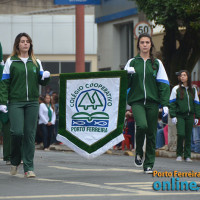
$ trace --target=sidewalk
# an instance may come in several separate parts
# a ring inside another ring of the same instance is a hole
[[[110,149],[105,152],[105,154],[115,155],[119,155],[124,156],[122,155],[130,156],[134,156],[135,154],[135,152],[134,151],[126,150],[120,150]],[[156,152],[156,157],[163,157],[172,158],[176,158],[176,152],[172,152],[164,149],[157,149]],[[63,144],[59,144],[61,145],[52,145],[50,146],[50,150],[57,151],[69,151],[74,152],[70,148]],[[192,151],[191,155],[191,159],[199,159],[200,161],[200,154],[198,153],[193,153]],[[35,148],[39,150],[40,150],[44,149],[39,145],[36,145]]]

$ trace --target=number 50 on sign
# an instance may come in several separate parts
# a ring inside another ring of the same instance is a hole
[[[134,29],[134,33],[136,37],[137,38],[138,38],[140,34],[146,33],[150,35],[151,36],[153,31],[150,24],[147,22],[143,22],[145,21],[137,23]]]

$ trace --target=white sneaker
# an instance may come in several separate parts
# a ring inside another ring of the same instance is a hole
[[[179,155],[176,159],[176,161],[181,162],[182,161],[182,157],[180,156]]]
[[[143,165],[143,161],[139,154],[136,154],[135,159],[135,166],[138,167],[142,167]]]
[[[189,158],[186,158],[185,161],[187,162],[191,162],[193,161]]]
[[[17,166],[13,166],[13,164],[10,169],[10,174],[12,175],[16,175],[17,173],[18,166],[17,168]]]
[[[24,177],[29,178],[35,178],[36,176],[34,172],[33,171],[29,171],[24,173]]]
[[[144,169],[144,173],[147,174],[153,174],[153,171],[151,167],[148,167]]]

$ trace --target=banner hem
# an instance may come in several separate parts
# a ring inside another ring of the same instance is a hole
[[[92,159],[95,158],[104,153],[111,148],[117,144],[124,140],[124,138],[123,134],[121,134],[97,150],[91,153],[89,153],[80,148],[70,141],[65,137],[61,136],[63,135],[58,134],[56,138],[59,141],[66,145],[71,149],[73,150],[80,155],[88,159]]]

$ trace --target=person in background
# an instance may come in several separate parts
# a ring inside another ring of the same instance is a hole
[[[170,90],[168,78],[166,72],[162,63],[159,59],[154,58],[153,51],[154,45],[152,39],[149,34],[144,33],[140,35],[138,39],[137,46],[139,52],[137,56],[129,60],[128,61],[125,67],[128,73],[128,88],[130,88],[128,95],[128,103],[132,108],[133,115],[136,123],[136,147],[135,164],[138,168],[143,166],[144,170],[144,173],[148,174],[153,173],[152,169],[154,165],[155,159],[156,136],[157,130],[157,123],[158,117],[159,103],[163,107],[164,115],[168,115],[168,106],[169,102]],[[146,136],[146,149],[145,158],[144,160],[143,149],[145,134]]]
[[[170,98],[170,115],[172,119],[172,124],[176,124],[177,130],[177,156],[176,161],[182,161],[183,154],[184,154],[184,158],[186,162],[192,162],[191,157],[191,137],[193,125],[197,125],[198,124],[198,120],[200,117],[200,110],[199,99],[196,88],[192,86],[191,82],[191,78],[189,72],[186,70],[181,70],[180,73],[180,78],[179,83],[177,86],[173,87]],[[194,116],[195,114],[195,118],[194,120]],[[184,145],[184,149],[183,151],[183,147]]]
[[[134,143],[135,127],[135,123],[132,111],[132,109],[131,109],[127,111],[126,111],[125,115],[127,122],[127,133],[126,133],[130,138],[131,150],[135,149],[134,148]]]
[[[8,165],[12,164],[10,162],[11,152],[10,147],[11,149],[10,144],[10,123],[8,117],[8,113],[0,112],[0,121],[2,129],[3,135],[3,160],[7,162],[5,163]],[[3,53],[1,43],[0,44],[0,80],[2,79],[3,67],[4,69]]]
[[[38,112],[39,108],[38,100],[39,94],[39,84],[43,85],[47,84],[50,78],[50,73],[47,71],[43,71],[42,65],[40,60],[35,58],[33,50],[33,45],[31,37],[26,33],[21,33],[16,36],[13,47],[13,52],[7,60],[5,64],[2,77],[2,81],[0,83],[0,111],[6,113],[9,109],[9,114],[11,137],[11,164],[10,175],[16,175],[17,173],[18,167],[21,162],[21,155],[23,155],[23,160],[24,176],[28,178],[33,178],[36,176],[34,172],[34,163],[35,141],[35,137],[37,125]],[[8,109],[6,105],[9,100]]]
[[[56,139],[58,132],[59,116],[59,98],[57,93],[55,92],[53,92],[51,98],[52,98],[52,102],[54,106],[55,110],[56,117],[55,128],[54,135],[53,133],[52,143],[59,144],[60,144],[60,142],[56,140]]]
[[[163,112],[159,111],[158,120],[157,128],[156,143],[156,149],[163,147],[165,145],[164,132],[164,124],[162,120],[162,113]]]
[[[38,118],[37,128],[35,142],[37,144],[42,144],[43,138],[42,140],[42,135],[39,124],[39,115]],[[39,105],[42,103],[44,103],[44,97],[43,96],[39,96],[38,102],[39,100]]]
[[[49,94],[48,93],[45,97],[44,103],[41,103],[39,109],[39,121],[40,129],[42,133],[43,139],[44,150],[47,151],[48,151],[50,146],[52,137],[53,137],[54,131],[54,127],[56,119],[55,110],[55,109],[52,103],[51,102],[51,98]]]

